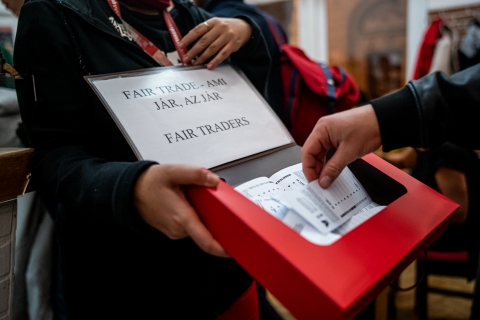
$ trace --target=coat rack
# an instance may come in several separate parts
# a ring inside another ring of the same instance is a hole
[[[443,21],[447,26],[458,34],[460,38],[464,36],[468,28],[471,24],[474,19],[480,20],[480,5],[472,6],[447,10],[431,11],[429,14],[429,20],[430,22],[439,18],[442,18]]]

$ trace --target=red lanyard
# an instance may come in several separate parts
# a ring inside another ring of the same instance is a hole
[[[118,0],[107,0],[111,8],[118,17],[122,22],[126,28],[133,40],[148,54],[158,63],[163,66],[173,66],[173,64],[160,49],[156,46],[149,40],[139,32],[122,19],[120,8]],[[162,13],[169,32],[179,56],[183,65],[183,59],[187,52],[185,48],[179,50],[179,42],[183,39],[173,19],[167,9],[164,9]]]

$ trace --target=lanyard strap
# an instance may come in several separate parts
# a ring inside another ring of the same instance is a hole
[[[163,52],[148,39],[122,19],[120,7],[118,0],[107,0],[111,8],[124,25],[132,38],[138,45],[158,63],[163,66],[173,66],[173,64]],[[176,49],[183,64],[183,59],[187,52],[186,48],[179,49],[179,44],[182,39],[182,37],[173,19],[167,9],[164,9],[162,12],[167,28],[172,39]]]

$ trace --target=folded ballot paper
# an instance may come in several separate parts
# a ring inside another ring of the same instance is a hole
[[[361,184],[349,169],[345,168],[341,174],[328,189],[321,188],[317,181],[307,182],[302,170],[302,164],[300,163],[281,170],[269,177],[260,177],[239,185],[235,189],[268,212],[296,231],[306,239],[317,245],[330,245],[386,207],[373,202]]]

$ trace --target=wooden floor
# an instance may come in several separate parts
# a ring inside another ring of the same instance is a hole
[[[428,308],[429,320],[468,320],[470,315],[471,299],[460,298],[431,293],[428,294]],[[403,292],[397,292],[395,295],[395,318],[389,320],[417,320],[418,317],[414,310],[414,290]],[[444,288],[453,288],[467,292],[473,292],[475,281],[467,282],[463,279],[450,277],[429,276],[429,281],[436,286]],[[399,287],[408,287],[414,284],[415,280],[415,265],[411,264],[400,276],[399,283]],[[296,320],[272,295],[268,295],[269,300],[285,320]]]

